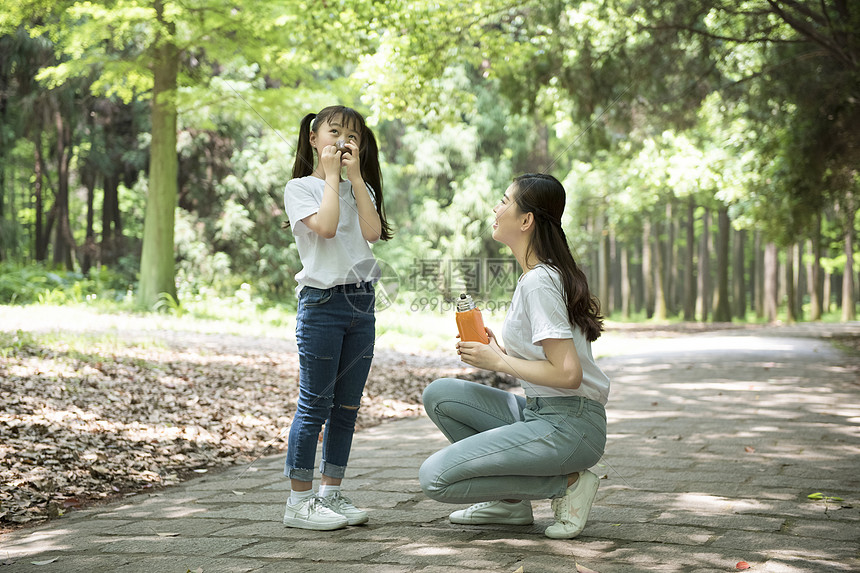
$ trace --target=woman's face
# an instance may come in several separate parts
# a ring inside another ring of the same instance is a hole
[[[493,238],[498,241],[510,246],[513,239],[518,236],[521,231],[520,211],[518,206],[515,201],[516,185],[513,184],[508,187],[499,203],[494,208],[495,220],[493,226]]]

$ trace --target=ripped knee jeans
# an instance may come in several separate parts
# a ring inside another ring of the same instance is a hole
[[[325,290],[305,286],[299,295],[296,334],[300,365],[299,376],[299,396],[296,411],[289,434],[285,476],[302,481],[313,481],[316,454],[321,430],[324,425],[320,473],[342,479],[348,462],[359,406],[372,361],[375,339],[374,290],[372,284],[362,283],[358,285],[340,285]]]

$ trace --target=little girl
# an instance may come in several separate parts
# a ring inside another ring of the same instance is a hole
[[[368,244],[392,237],[383,209],[382,182],[375,137],[360,114],[348,107],[332,106],[303,117],[292,176],[285,189],[285,206],[303,268],[296,276],[298,299],[296,335],[300,362],[299,397],[289,436],[285,473],[292,481],[283,521],[286,526],[318,530],[331,530],[367,522],[367,513],[355,507],[340,489],[349,456],[360,401],[371,365],[375,341],[374,284],[381,274]],[[312,490],[318,437],[324,423],[321,468],[322,479],[318,495]],[[345,166],[347,181],[340,179]]]

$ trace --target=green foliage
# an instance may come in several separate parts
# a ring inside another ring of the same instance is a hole
[[[12,263],[0,263],[0,304],[55,304],[78,303],[106,298],[117,301],[122,300],[126,294],[128,283],[121,275],[104,267],[93,270],[87,278],[78,273],[51,270],[39,265],[19,265]]]
[[[163,292],[159,294],[158,300],[154,306],[154,310],[171,314],[179,319],[186,314],[185,308],[180,301],[171,294],[166,292]]]
[[[13,356],[16,356],[35,353],[38,344],[31,333],[25,332],[19,329],[15,333],[0,331],[0,358],[7,359]]]
[[[190,314],[205,314],[198,300],[242,301],[243,308],[294,303],[294,276],[301,267],[291,233],[283,230],[283,187],[290,174],[300,117],[331,103],[345,103],[365,111],[380,143],[389,219],[396,231],[395,240],[372,247],[379,258],[407,277],[416,260],[510,256],[491,237],[492,208],[515,174],[547,170],[562,179],[570,196],[563,223],[577,258],[589,258],[607,232],[627,246],[640,241],[644,221],[659,221],[666,209],[688,201],[713,210],[727,204],[734,228],[761,231],[765,239],[785,245],[808,236],[817,216],[825,220],[825,267],[841,272],[842,229],[827,226],[844,215],[835,209],[850,193],[860,194],[857,86],[858,12],[818,3],[781,4],[784,15],[768,4],[746,3],[743,10],[715,0],[693,3],[677,0],[453,2],[345,0],[337,2],[241,1],[230,10],[211,0],[190,4],[165,0],[162,19],[151,1],[91,2],[16,0],[0,16],[0,88],[16,113],[0,116],[0,260],[31,261],[36,229],[55,202],[60,170],[53,125],[39,120],[65,108],[72,128],[70,213],[80,269],[86,243],[89,254],[99,249],[119,278],[109,297],[125,300],[138,271],[146,205],[165,183],[152,177],[152,126],[153,70],[163,47],[174,46],[179,79],[162,96],[177,105],[179,170],[176,197],[174,249],[177,298]],[[31,282],[21,267],[5,267],[0,279],[0,300],[70,302],[92,295],[90,278],[59,274],[35,269]],[[108,182],[117,183],[121,234],[115,258],[103,244]],[[39,151],[45,159],[41,212],[33,199],[33,158]],[[95,220],[87,221],[90,198]],[[817,32],[833,39],[821,45]],[[157,259],[172,260],[166,248]]]

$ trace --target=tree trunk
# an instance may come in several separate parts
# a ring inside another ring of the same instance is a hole
[[[732,318],[729,301],[729,269],[728,261],[730,226],[728,207],[720,207],[718,211],[717,265],[717,285],[713,305],[713,321],[718,322],[730,322]]]
[[[9,89],[8,74],[4,73],[0,77],[0,111],[0,263],[7,258],[6,250],[8,246],[6,243],[6,237],[3,233],[3,229],[5,222],[6,211],[5,204],[7,180],[6,175],[8,162],[7,157],[10,145],[7,141],[6,135],[7,131],[5,127],[8,125],[8,99]]]
[[[854,249],[854,230],[856,210],[851,192],[848,192],[843,202],[844,206],[843,210],[844,216],[844,230],[843,234],[844,242],[844,253],[846,257],[845,268],[843,273],[842,288],[842,321],[851,321],[856,320],[853,261]]]
[[[798,242],[793,247],[792,253],[794,258],[793,267],[793,279],[795,286],[795,294],[794,299],[795,315],[798,320],[803,320],[803,306],[805,287],[805,274],[803,271],[803,242]]]
[[[767,243],[765,247],[764,262],[764,318],[769,322],[776,322],[778,314],[778,255],[775,243]]]
[[[708,321],[709,310],[708,299],[710,291],[709,236],[710,232],[709,228],[710,218],[710,214],[707,208],[703,209],[702,224],[702,235],[699,242],[698,278],[697,287],[696,313],[702,323]]]
[[[822,286],[823,294],[822,298],[823,306],[823,313],[830,313],[831,308],[833,277],[832,273],[825,271],[824,275],[823,288]]]
[[[786,263],[783,272],[785,287],[786,313],[786,319],[787,323],[795,323],[797,319],[795,304],[795,296],[794,267],[794,246],[789,246],[786,251]]]
[[[626,246],[622,246],[620,251],[621,279],[621,311],[623,320],[629,320],[631,313],[631,299],[632,295],[631,282],[631,278],[629,266],[629,254]]]
[[[753,275],[755,279],[754,291],[753,296],[755,303],[756,316],[760,319],[765,319],[764,286],[765,282],[765,255],[762,243],[761,233],[755,232],[754,244],[755,258],[755,262]]]
[[[746,299],[745,274],[745,247],[746,231],[742,229],[734,232],[732,263],[732,298],[733,316],[741,320],[745,320],[747,308]]]
[[[605,214],[599,213],[596,217],[596,225],[597,245],[598,249],[597,256],[597,286],[598,298],[600,302],[602,311],[605,316],[611,313],[612,302],[610,298],[609,248],[609,235],[605,227]]]
[[[610,233],[610,286],[610,294],[612,302],[611,307],[612,311],[620,309],[622,304],[621,299],[622,295],[621,276],[620,249],[620,245],[618,240],[614,233]]]
[[[675,225],[674,206],[671,199],[666,203],[665,213],[666,217],[665,224],[666,231],[665,254],[662,264],[664,270],[663,277],[664,275],[663,286],[664,312],[667,316],[674,313],[673,296],[675,285],[673,278],[676,272],[676,267],[674,255],[675,243]]]
[[[48,245],[47,234],[43,227],[44,211],[44,191],[45,163],[42,151],[42,145],[41,128],[36,129],[40,129],[34,139],[35,156],[34,165],[34,187],[35,209],[35,225],[34,229],[35,241],[35,250],[34,257],[37,262],[45,262],[47,258]]]
[[[811,240],[809,242],[809,247],[811,256],[809,264],[807,266],[807,277],[810,300],[810,320],[815,321],[821,320],[822,316],[822,291],[823,285],[821,280],[820,251],[821,237],[822,215],[819,213],[816,217],[816,221]]]
[[[165,40],[155,49],[150,161],[150,183],[146,209],[140,271],[140,284],[138,305],[150,309],[157,302],[161,293],[166,293],[175,298],[176,294],[175,281],[174,230],[175,211],[177,200],[178,175],[176,94],[178,69],[178,52],[176,47]],[[161,20],[163,8],[160,1],[156,1],[156,15]]]
[[[684,291],[683,316],[685,321],[695,321],[695,311],[696,297],[694,264],[695,250],[695,204],[692,196],[688,198],[686,226],[686,259],[684,273]]]
[[[653,238],[654,270],[654,305],[653,318],[664,322],[668,317],[666,300],[665,271],[665,250],[659,231]]]
[[[72,150],[72,140],[71,127],[62,114],[62,104],[58,101],[54,116],[57,132],[57,145],[56,149],[58,168],[57,190],[55,200],[57,223],[53,253],[53,263],[58,266],[62,265],[68,270],[74,270],[74,260],[75,246],[70,224],[69,201],[69,168]]]
[[[633,241],[628,258],[628,263],[630,267],[630,273],[631,280],[630,284],[632,297],[632,310],[638,314],[647,314],[647,307],[645,299],[645,285],[646,281],[643,269],[643,265],[641,261],[636,262],[631,253],[641,254],[643,251],[640,244],[641,238]]]
[[[642,243],[641,249],[642,251],[642,279],[644,304],[646,317],[649,318],[653,315],[654,303],[652,259],[651,252],[651,225],[650,220],[646,219],[643,224]]]
[[[97,259],[97,249],[95,240],[94,223],[94,200],[96,180],[96,175],[93,169],[89,168],[80,168],[79,174],[87,192],[87,203],[85,241],[81,263],[81,270],[83,274],[88,275],[90,269]]]
[[[105,176],[103,183],[102,235],[101,239],[100,258],[102,264],[113,265],[118,259],[121,252],[120,244],[122,233],[118,196],[119,179],[117,174],[113,173]]]

